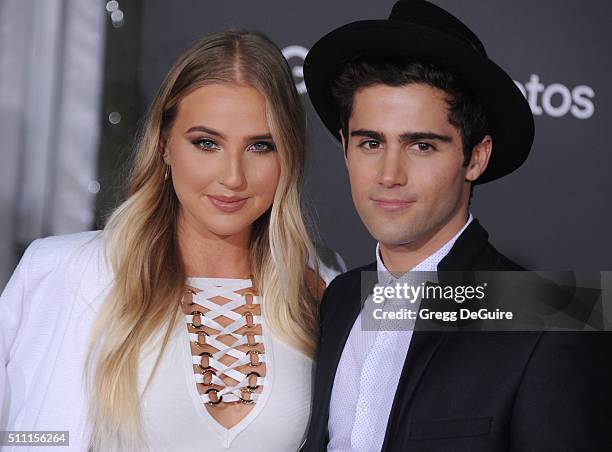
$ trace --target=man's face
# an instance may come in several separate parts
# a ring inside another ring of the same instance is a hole
[[[354,96],[352,113],[348,125],[348,136],[342,138],[347,150],[346,159],[353,200],[361,219],[372,236],[384,245],[389,246],[412,244],[415,248],[434,242],[446,243],[463,225],[466,219],[470,185],[465,178],[476,179],[484,169],[475,172],[463,166],[464,159],[460,131],[448,122],[448,107],[442,91],[424,84],[411,84],[400,87],[376,85],[358,90]]]

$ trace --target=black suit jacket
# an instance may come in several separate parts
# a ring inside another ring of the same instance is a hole
[[[383,451],[612,451],[612,353],[610,333],[597,332],[454,332],[414,331],[397,389],[386,387],[384,381],[379,382],[381,394],[396,391],[386,430]],[[360,271],[376,271],[376,263],[341,274],[330,284],[321,303],[321,326],[311,422],[303,452],[324,451],[328,442],[329,403],[336,370],[347,338],[362,306]],[[475,219],[455,243],[451,250],[438,266],[438,270],[521,270],[518,266],[497,251],[488,241],[487,233]]]

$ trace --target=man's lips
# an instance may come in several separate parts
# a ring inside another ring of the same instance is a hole
[[[224,212],[234,212],[242,208],[248,199],[249,198],[245,198],[236,196],[229,197],[225,196],[206,195],[212,204],[220,210]]]
[[[411,200],[392,198],[373,198],[372,200],[375,204],[375,205],[383,210],[391,212],[399,211],[407,208],[416,201],[411,201]]]

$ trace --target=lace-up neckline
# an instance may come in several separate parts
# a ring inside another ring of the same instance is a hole
[[[195,278],[188,278],[183,300],[181,304],[190,339],[195,381],[202,403],[211,406],[226,403],[236,402],[252,404],[258,400],[264,386],[266,356],[263,341],[261,310],[261,301],[250,279],[212,278]]]

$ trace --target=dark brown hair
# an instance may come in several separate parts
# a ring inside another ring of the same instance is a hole
[[[340,121],[344,137],[348,137],[348,123],[352,110],[354,95],[359,89],[374,85],[381,84],[392,86],[403,86],[411,84],[425,84],[441,90],[445,93],[448,106],[448,122],[459,129],[462,139],[464,158],[464,166],[468,164],[474,147],[484,138],[488,131],[488,122],[484,109],[469,90],[462,85],[460,81],[453,74],[427,62],[400,57],[392,58],[386,57],[382,58],[366,57],[348,62],[341,67],[332,85],[332,94],[337,104],[340,115]]]

